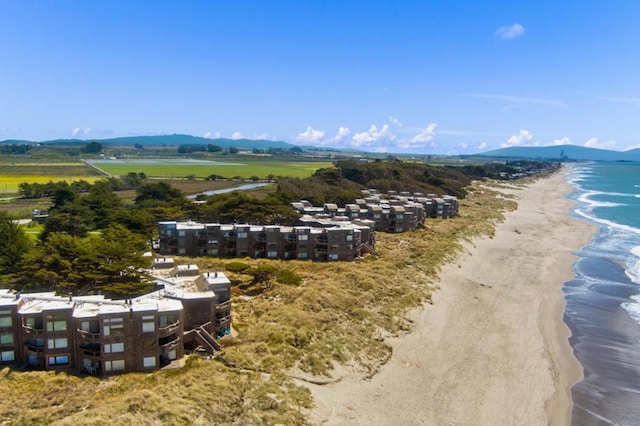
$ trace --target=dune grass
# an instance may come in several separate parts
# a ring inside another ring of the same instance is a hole
[[[470,187],[468,197],[461,201],[459,217],[448,220],[428,220],[426,229],[404,234],[377,234],[378,257],[371,256],[352,262],[318,263],[299,261],[275,261],[239,259],[193,258],[177,260],[200,264],[201,270],[225,270],[233,284],[233,335],[222,338],[223,354],[215,360],[205,360],[189,357],[185,368],[146,374],[130,374],[103,379],[81,378],[60,373],[3,371],[0,375],[0,417],[14,424],[58,423],[68,424],[306,424],[305,411],[313,405],[308,389],[295,384],[293,377],[322,382],[338,379],[340,364],[366,375],[372,374],[389,358],[391,351],[384,338],[411,330],[412,325],[407,316],[408,310],[429,302],[438,285],[437,276],[442,264],[456,260],[464,241],[481,236],[492,236],[497,222],[503,220],[503,212],[517,208],[514,200],[501,196],[485,184]],[[288,273],[275,275],[271,282],[253,282],[249,268],[241,268],[237,263],[246,263],[253,268],[266,263]],[[276,276],[288,276],[279,282]]]

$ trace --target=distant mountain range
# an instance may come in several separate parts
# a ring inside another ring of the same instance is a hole
[[[283,141],[242,139],[229,139],[223,138],[211,139],[195,136],[179,134],[171,135],[137,136],[104,139],[62,139],[43,141],[38,142],[23,140],[8,140],[0,141],[0,144],[34,144],[36,143],[46,145],[71,145],[86,144],[90,142],[95,141],[107,146],[132,146],[136,145],[149,146],[168,146],[191,145],[217,145],[223,148],[235,147],[239,149],[266,149],[270,148],[287,150],[297,146]],[[298,146],[303,149],[311,150],[321,149],[326,150],[326,148],[318,148],[310,146]]]
[[[474,155],[475,156],[499,158],[512,158],[535,159],[553,160],[557,161],[564,160],[593,161],[640,161],[640,149],[635,149],[627,151],[617,151],[593,148],[571,145],[560,145],[556,146],[532,147],[512,147],[494,150]]]

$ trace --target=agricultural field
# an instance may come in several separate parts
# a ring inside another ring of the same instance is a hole
[[[15,194],[18,190],[19,184],[24,182],[45,184],[50,181],[65,181],[70,182],[80,180],[84,180],[92,182],[103,177],[97,172],[80,161],[73,162],[69,161],[62,162],[45,160],[41,161],[16,161],[12,158],[7,159],[0,159],[0,194]]]
[[[92,165],[109,174],[116,176],[123,176],[130,172],[145,173],[148,177],[167,178],[181,178],[186,177],[205,178],[213,174],[226,178],[237,178],[248,179],[252,177],[264,179],[269,176],[308,177],[318,169],[332,166],[332,162],[297,162],[262,159],[258,160],[241,158],[234,162],[228,162],[188,159],[151,159],[129,160],[90,160]]]

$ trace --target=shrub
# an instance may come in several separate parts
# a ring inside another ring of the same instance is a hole
[[[246,270],[250,268],[250,265],[246,263],[240,262],[230,262],[230,263],[226,265],[225,269],[228,271],[238,273],[242,273],[246,271]]]
[[[288,285],[299,286],[302,282],[302,278],[293,271],[289,269],[281,269],[276,276],[276,281],[280,283]]]

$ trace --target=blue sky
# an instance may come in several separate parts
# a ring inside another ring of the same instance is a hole
[[[640,0],[506,1],[246,1],[0,1],[0,139],[42,140],[71,137],[97,139],[120,136],[181,133],[210,137],[275,139],[289,142],[398,153],[466,154],[513,145],[546,145],[566,143],[621,150],[640,145]]]

